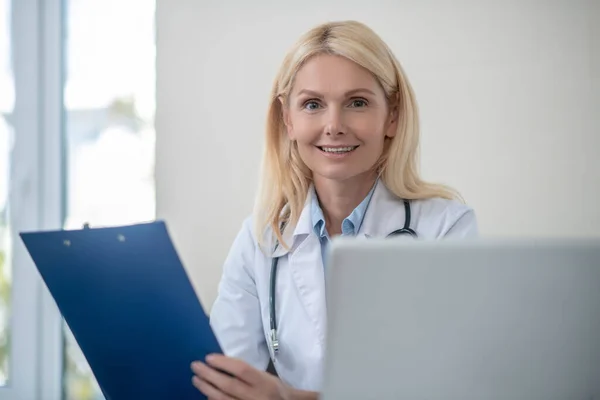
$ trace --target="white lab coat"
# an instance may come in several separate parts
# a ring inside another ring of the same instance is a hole
[[[312,227],[309,195],[297,225],[285,227],[284,238],[291,247],[289,253],[280,245],[275,255],[279,256],[276,291],[276,309],[279,343],[279,351],[274,358],[274,364],[280,379],[298,389],[320,391],[321,386],[326,327],[325,279],[319,240]],[[265,370],[271,357],[269,310],[269,282],[272,259],[258,248],[251,221],[249,217],[244,223],[225,262],[217,297],[211,312],[211,325],[226,355],[239,358],[259,369]],[[411,201],[411,228],[415,230],[421,239],[436,239],[448,237],[468,237],[477,235],[476,219],[472,209],[458,202],[441,199]],[[389,192],[380,181],[375,190],[358,235],[370,237],[384,237],[403,226],[405,221],[405,211],[403,202]]]

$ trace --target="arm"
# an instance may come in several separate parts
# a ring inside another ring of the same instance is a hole
[[[226,355],[211,355],[205,360],[200,360],[191,364],[194,375],[192,382],[200,391],[210,398],[234,398],[242,400],[259,398],[283,400],[310,400],[319,398],[317,394],[294,389],[285,384],[278,378],[265,371],[269,360],[269,352],[263,331],[259,300],[256,289],[254,270],[256,243],[252,236],[250,223],[247,219],[235,240],[224,265],[223,274],[219,286],[218,295],[211,312],[211,325],[223,350]]]
[[[224,264],[222,277],[219,286],[217,298],[212,308],[210,317],[211,325],[226,355],[243,360],[255,368],[265,371],[269,360],[269,354],[267,344],[263,332],[259,301],[256,289],[254,274],[254,262],[256,243],[252,235],[250,219],[247,218],[234,241]]]

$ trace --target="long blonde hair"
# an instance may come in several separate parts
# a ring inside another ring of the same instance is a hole
[[[329,54],[345,57],[371,72],[384,90],[391,110],[396,107],[398,114],[398,131],[386,147],[377,165],[380,178],[388,189],[401,199],[421,199],[437,197],[449,199],[460,199],[459,195],[452,189],[445,186],[426,182],[421,179],[418,169],[419,129],[418,111],[414,93],[401,66],[389,48],[377,34],[364,24],[354,21],[327,22],[314,28],[302,35],[287,54],[275,79],[271,93],[266,125],[266,134],[262,169],[254,215],[255,228],[259,244],[264,244],[265,234],[271,239],[276,238],[282,246],[287,246],[282,237],[282,224],[293,224],[297,223],[305,203],[312,180],[310,171],[302,161],[295,145],[287,136],[283,118],[282,99],[287,99],[293,85],[296,74],[308,59],[319,54]]]

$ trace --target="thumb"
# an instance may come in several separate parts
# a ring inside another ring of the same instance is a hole
[[[292,400],[294,396],[294,389],[290,386],[286,384],[280,379],[278,379],[278,392],[280,399],[281,400]]]

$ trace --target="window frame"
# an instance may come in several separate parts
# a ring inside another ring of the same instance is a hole
[[[63,99],[64,67],[64,2],[60,0],[11,0],[11,40],[15,104],[12,116],[15,139],[11,158],[9,200],[12,246],[12,284],[10,312],[11,348],[10,346],[8,384],[0,389],[0,400],[26,400],[31,399],[62,400],[62,370],[62,320],[53,300],[50,296],[18,234],[24,231],[58,229],[62,227],[64,212],[64,122]]]
[[[67,209],[67,170],[66,111],[64,105],[64,88],[66,80],[66,21],[68,0],[10,0],[12,69],[15,92],[15,104],[10,120],[15,136],[11,157],[9,192],[9,213],[12,244],[12,283],[9,325],[11,337],[8,382],[6,386],[0,388],[0,400],[64,400],[64,387],[64,323],[59,311],[35,267],[19,236],[21,232],[43,230],[59,230],[63,228]]]

